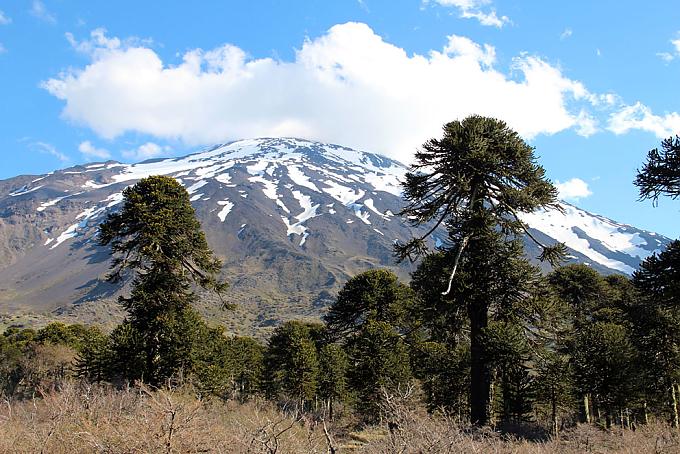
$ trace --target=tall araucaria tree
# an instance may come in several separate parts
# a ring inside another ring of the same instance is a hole
[[[137,341],[111,346],[123,356],[139,358],[140,367],[130,371],[125,379],[141,379],[152,384],[158,384],[181,372],[190,372],[195,358],[195,345],[204,327],[200,318],[190,305],[195,299],[192,284],[215,291],[220,295],[228,286],[217,278],[222,265],[209,248],[186,191],[181,184],[172,178],[164,176],[150,176],[123,190],[124,202],[121,211],[109,214],[99,229],[99,244],[111,247],[113,258],[109,280],[116,281],[127,271],[135,274],[130,296],[118,298],[129,314],[126,323]]]
[[[486,263],[477,270],[475,261],[494,255],[493,250],[508,248],[502,244],[504,239],[511,242],[526,233],[543,250],[539,258],[553,263],[559,261],[565,250],[563,243],[549,246],[540,243],[531,233],[520,217],[521,213],[543,208],[560,208],[557,199],[557,190],[545,176],[544,170],[536,161],[533,150],[519,135],[500,120],[479,116],[470,116],[463,120],[444,124],[444,137],[427,141],[415,155],[416,162],[404,183],[404,197],[407,203],[401,214],[410,219],[413,225],[432,224],[428,232],[405,243],[395,245],[395,252],[400,260],[408,258],[413,261],[429,252],[425,240],[440,226],[446,226],[449,238],[445,246],[450,272],[447,288],[441,288],[444,296],[454,291],[454,279],[459,268],[465,267],[476,277],[472,281],[465,279],[472,287],[464,299],[470,323],[471,367],[470,415],[472,423],[482,425],[487,423],[490,385],[489,362],[483,343],[483,334],[489,319],[489,309],[495,303],[488,297],[503,277],[494,270],[493,263]]]

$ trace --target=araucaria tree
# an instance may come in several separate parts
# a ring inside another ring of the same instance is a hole
[[[158,384],[180,373],[191,371],[196,352],[195,346],[205,326],[190,304],[196,298],[192,290],[193,284],[221,293],[228,285],[217,278],[222,264],[209,248],[185,189],[173,178],[162,176],[150,176],[123,190],[124,202],[121,210],[108,215],[99,230],[99,244],[110,247],[114,256],[110,278],[113,282],[129,271],[135,275],[130,296],[118,299],[128,312],[124,340],[118,345],[112,345],[113,355],[133,359],[139,367],[128,370],[123,379],[142,379],[147,383]]]
[[[671,196],[674,200],[680,196],[680,136],[676,136],[675,138],[671,137],[662,141],[661,150],[656,148],[649,151],[646,162],[641,170],[639,170],[634,184],[639,188],[641,199],[651,199],[655,204],[658,200],[658,197],[662,195]]]
[[[425,235],[412,239],[405,244],[396,245],[395,250],[399,258],[414,260],[427,253],[426,238],[442,225],[448,229],[448,241],[445,247],[449,272],[448,287],[441,289],[444,295],[463,292],[467,294],[451,299],[453,304],[460,300],[465,305],[470,323],[471,387],[470,391],[471,421],[479,426],[487,423],[491,379],[489,359],[483,343],[484,332],[488,325],[490,308],[494,305],[503,306],[507,296],[495,291],[506,278],[503,273],[508,269],[500,273],[491,258],[510,255],[521,257],[521,245],[508,245],[525,233],[534,240],[542,250],[540,257],[556,263],[564,252],[564,245],[545,246],[533,237],[520,217],[520,213],[548,207],[559,208],[556,188],[546,179],[544,170],[536,161],[532,148],[502,121],[479,116],[471,116],[461,121],[455,121],[444,125],[444,137],[427,141],[416,154],[416,163],[404,182],[404,196],[407,204],[401,213],[417,225],[432,223],[432,227]],[[467,275],[456,285],[456,274],[460,269]],[[513,288],[511,294],[519,297],[526,288]],[[518,277],[519,282],[532,281],[529,277]]]

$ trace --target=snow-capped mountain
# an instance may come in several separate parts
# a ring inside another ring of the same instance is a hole
[[[298,308],[296,314],[314,315],[313,303],[320,304],[350,276],[373,266],[390,267],[407,279],[411,264],[395,265],[391,250],[394,240],[404,240],[418,233],[395,214],[402,206],[399,183],[408,169],[402,164],[382,156],[334,145],[290,138],[270,138],[239,141],[220,145],[182,158],[153,160],[130,165],[111,161],[69,168],[40,176],[22,176],[0,181],[0,312],[28,306],[46,309],[110,297],[118,290],[103,282],[110,257],[93,241],[97,226],[107,211],[116,208],[122,201],[122,189],[146,176],[160,174],[173,176],[187,188],[210,244],[225,263],[225,275],[232,285],[231,298],[242,304],[244,297],[255,304],[264,323],[276,303]],[[565,203],[564,212],[546,211],[525,215],[524,219],[545,242],[564,241],[570,249],[572,260],[585,262],[602,271],[632,273],[642,259],[666,246],[668,238],[594,215]],[[445,232],[440,232],[433,242],[440,242]]]

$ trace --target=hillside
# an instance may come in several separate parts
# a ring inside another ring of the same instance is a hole
[[[224,275],[231,284],[228,299],[241,305],[235,314],[223,314],[209,298],[200,303],[205,315],[228,322],[232,331],[267,329],[286,318],[317,317],[341,285],[354,274],[372,267],[390,267],[406,280],[413,266],[407,263],[397,266],[392,255],[392,242],[412,237],[416,231],[396,215],[402,205],[399,182],[407,170],[403,164],[379,155],[328,144],[289,138],[241,140],[180,158],[153,160],[130,165],[112,161],[68,168],[37,176],[22,176],[0,181],[0,313],[30,312],[69,315],[99,323],[121,315],[113,300],[119,289],[104,282],[110,256],[94,242],[96,227],[108,210],[115,210],[122,200],[122,190],[139,179],[152,174],[172,175],[187,188],[211,247],[224,262]],[[571,261],[584,262],[605,273],[632,273],[640,261],[669,242],[665,237],[600,217],[564,202],[562,213],[554,210],[528,214],[524,218],[537,236],[547,242],[562,241],[568,245]],[[444,231],[435,234],[433,247],[446,241]]]

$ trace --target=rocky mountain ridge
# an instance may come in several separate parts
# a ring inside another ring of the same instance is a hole
[[[177,178],[187,189],[212,249],[225,261],[224,275],[232,283],[231,299],[254,305],[251,315],[264,323],[276,323],[279,304],[292,309],[296,315],[316,316],[335,291],[351,276],[370,267],[390,267],[406,279],[413,266],[407,263],[397,266],[392,255],[392,242],[412,237],[417,231],[396,215],[402,206],[400,181],[408,170],[403,164],[379,155],[330,144],[290,138],[264,138],[221,144],[186,157],[154,160],[127,165],[112,161],[82,165],[37,176],[22,176],[0,181],[0,313],[21,310],[66,310],[112,298],[120,290],[104,282],[110,256],[94,242],[96,227],[108,210],[116,209],[122,201],[122,189],[148,175],[163,174]],[[533,213],[523,216],[533,233],[547,242],[562,241],[569,246],[571,261],[585,262],[603,272],[632,273],[642,259],[667,245],[669,238],[613,221],[564,203],[562,213],[554,210]],[[445,232],[439,230],[434,237],[432,247],[445,242]]]

